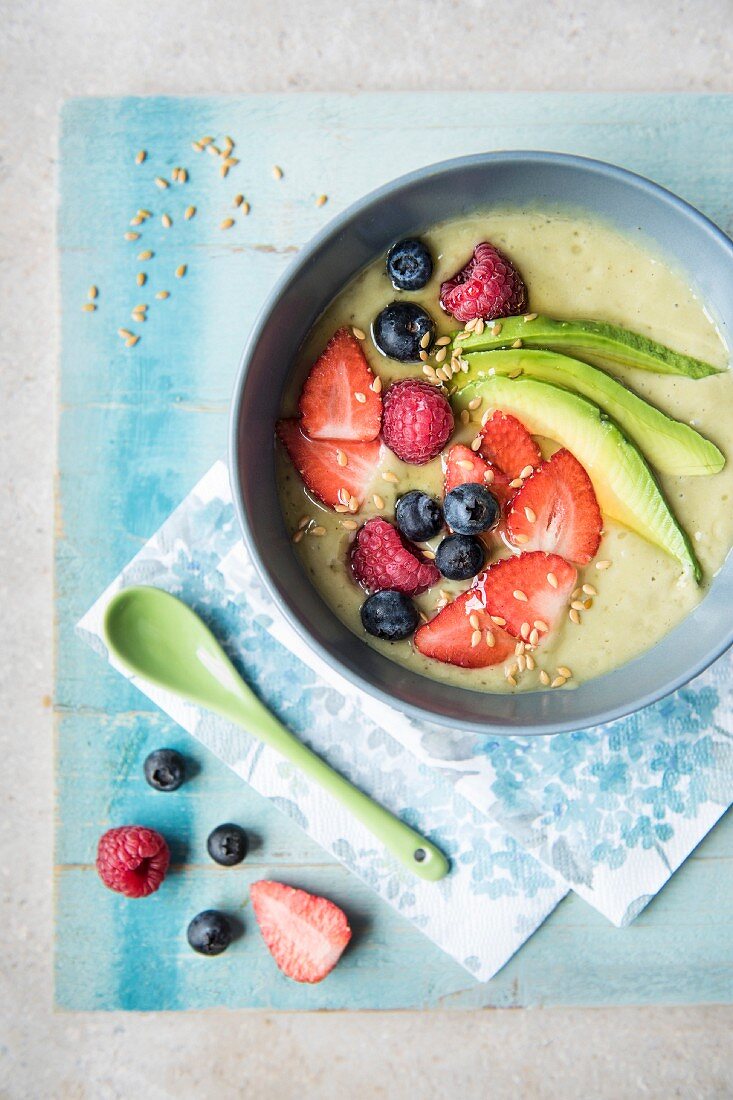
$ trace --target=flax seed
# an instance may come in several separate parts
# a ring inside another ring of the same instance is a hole
[[[244,196],[242,194],[238,194],[234,196],[233,203],[233,207],[237,208],[241,206],[244,200]]]
[[[537,517],[535,513],[531,507],[525,506],[524,511],[525,515],[528,522],[532,523],[536,522]]]
[[[343,504],[348,505],[349,500],[350,496],[349,490],[344,487],[340,487],[337,493],[337,499]]]
[[[82,310],[85,312],[92,312],[96,311],[96,305],[92,302],[87,302],[82,305]]]
[[[125,347],[129,348],[134,347],[138,343],[140,339],[140,335],[133,335],[125,340]]]
[[[513,590],[513,597],[517,600],[521,602],[527,602],[527,595],[521,590]]]
[[[550,677],[544,669],[539,671],[539,678],[541,683],[545,686],[549,686],[550,682]]]
[[[557,688],[563,686],[566,682],[565,677],[561,676],[557,676],[552,680],[551,685],[552,688]]]
[[[188,182],[188,171],[184,168],[180,168],[178,174],[178,182],[182,184]]]
[[[185,276],[187,271],[187,264],[182,264],[177,267],[175,271],[175,275],[177,278],[181,278]]]
[[[128,338],[134,335],[130,330],[123,328],[118,328],[117,333],[121,338]]]
[[[397,476],[394,472],[388,470],[381,475],[383,480],[392,483],[396,484],[399,480]]]
[[[136,283],[138,287],[144,286],[147,280],[147,275],[143,272],[139,272],[136,276]]]
[[[316,537],[323,537],[326,533],[326,528],[320,525],[311,529],[309,533]]]
[[[185,220],[191,220],[195,216],[196,212],[196,207],[192,205],[186,208],[184,215]]]
[[[488,468],[484,473],[484,481],[487,483],[492,483],[494,479],[494,471]]]
[[[241,206],[241,211],[242,215],[246,217],[250,214],[251,208],[250,203],[245,201]]]
[[[316,198],[315,203],[317,207],[321,207],[325,205],[328,200],[328,196],[325,194],[321,194]]]
[[[179,174],[180,169],[178,167],[174,167],[171,174],[171,178],[173,182],[178,182]]]
[[[352,326],[352,332],[356,339],[362,341],[366,340],[366,335],[364,331],[356,326]]]
[[[476,436],[472,442],[470,446],[472,451],[478,452],[481,446],[482,440],[482,436]]]
[[[129,224],[134,227],[138,226],[143,223],[144,219],[138,215],[132,218]]]
[[[513,674],[510,673],[507,677],[507,683],[512,687],[518,687],[517,682]]]
[[[587,598],[586,600],[582,601],[582,605],[584,610],[590,610],[593,605],[593,598]]]
[[[535,667],[535,659],[531,654],[527,654],[525,658],[526,662],[526,667],[528,671],[534,671]]]
[[[441,347],[436,351],[435,356],[435,361],[438,363],[443,363],[446,358],[447,353],[447,349],[445,347]]]
[[[338,465],[343,467],[347,466],[348,462],[348,458],[345,452],[341,449],[337,449],[337,459]]]
[[[163,214],[161,217],[161,223],[164,228],[170,228],[172,225],[172,220],[168,214]]]
[[[348,512],[349,510],[347,506],[342,504],[334,505],[334,510],[338,513],[342,514]]]
[[[147,155],[146,150],[142,149],[135,155],[135,165],[141,165],[145,160]]]
[[[511,347],[514,349],[518,349],[522,347],[522,341],[521,339],[517,339],[512,343]]]
[[[529,541],[529,536],[519,533],[514,536],[514,542],[518,545],[526,545]]]
[[[150,211],[145,209],[140,209],[137,211],[137,215],[144,220],[149,219],[152,215]]]
[[[478,318],[472,318],[464,325],[464,333],[469,334],[473,333],[477,323]]]
[[[563,676],[566,680],[572,678],[572,673],[570,669],[565,666],[558,666],[557,671],[560,676]]]
[[[469,617],[469,622],[473,630],[479,629],[479,617],[476,612],[472,612]]]
[[[137,241],[140,237],[140,233],[132,231],[129,231],[124,234],[124,239],[128,241]]]
[[[471,411],[478,409],[481,405],[483,399],[480,397],[476,397],[469,401],[467,408]]]
[[[211,156],[220,157],[221,153],[220,149],[216,146],[210,143],[207,147],[207,151]]]
[[[341,522],[341,526],[348,530],[356,530],[358,526],[357,520],[350,519],[346,519]]]
[[[468,470],[473,470],[475,464],[470,460],[466,459],[462,459],[458,461],[457,465],[462,468]]]
[[[463,425],[467,425],[470,419],[470,415],[467,409],[463,409],[460,414],[460,420]]]
[[[370,388],[373,392],[378,393],[382,392],[382,381],[380,377],[375,377],[373,382],[371,383]]]
[[[612,564],[610,560],[602,560],[597,562],[595,566],[598,571],[603,571],[609,568]]]
[[[161,189],[166,189],[170,186],[167,180],[161,177],[155,177],[155,184]]]
[[[529,641],[532,646],[536,646],[539,641],[539,632],[537,628],[533,628],[530,632],[529,637]]]
[[[436,373],[435,368],[427,363],[423,365],[422,370],[423,374],[427,377],[433,382],[436,378]]]
[[[498,336],[502,330],[502,324],[497,322],[493,324],[490,331],[492,336]]]
[[[199,139],[199,143],[202,147],[206,147],[212,143],[214,139],[211,135],[207,135]]]
[[[587,584],[583,584],[582,589],[583,593],[590,596],[598,596],[598,591],[593,585],[585,583]]]
[[[482,636],[482,632],[479,630],[474,630],[471,636],[471,648],[475,647],[481,642]]]
[[[435,345],[438,347],[446,346],[450,344],[451,340],[450,336],[442,336],[435,340]]]
[[[549,628],[547,623],[542,620],[535,620],[533,625],[538,631],[543,632],[548,632]]]
[[[573,600],[570,605],[571,608],[577,611],[581,611],[585,610],[585,606],[583,602],[577,600]]]
[[[304,530],[298,530],[293,534],[292,539],[293,543],[299,543],[302,539],[304,534]]]
[[[496,644],[495,640],[495,636],[492,631],[487,629],[485,632],[485,642],[488,647],[493,648]]]
[[[558,582],[557,578],[554,573],[548,571],[547,576],[547,580],[549,584],[552,588],[557,589],[558,587]]]
[[[523,484],[522,478],[515,478],[509,483],[509,487],[514,488],[521,488]]]
[[[533,468],[531,465],[527,465],[521,470],[520,474],[520,478],[525,479],[530,476],[533,472]]]
[[[378,510],[383,510],[385,507],[385,503],[383,498],[377,494],[373,494],[373,502],[375,506]]]
[[[138,254],[137,259],[142,262],[150,260],[154,256],[154,252],[151,250],[144,250]]]
[[[272,168],[272,175],[274,180],[278,181],[282,179],[284,174],[282,168],[278,165],[274,165]]]
[[[485,324],[483,318],[478,318],[474,327],[474,332],[476,335],[480,335],[484,332]]]
[[[537,313],[529,313],[524,315],[523,319],[525,323],[530,322],[536,319],[538,315]]]
[[[428,354],[426,350],[421,350],[419,353],[419,358],[423,363],[427,362],[428,358]]]
[[[366,403],[367,399],[366,395],[363,392],[357,391],[353,394],[355,399],[358,403],[362,404]]]
[[[525,641],[529,639],[530,631],[531,630],[529,622],[522,622],[520,629],[520,635]]]
[[[203,152],[204,146],[200,142],[194,141],[191,144],[192,150],[198,153]]]
[[[520,377],[523,373],[523,369],[520,367],[510,372],[507,376],[509,379],[514,380]]]
[[[171,295],[167,290],[163,290],[156,293],[155,298],[161,300],[165,300]]]
[[[219,228],[222,230],[226,230],[231,228],[234,224],[234,219],[230,218],[225,218],[220,224]]]
[[[492,615],[490,616],[493,623],[501,627],[506,626],[506,621],[504,617]]]
[[[526,670],[526,658],[525,654],[522,654],[517,657],[517,662],[518,670],[521,674]]]
[[[569,612],[569,617],[570,621],[576,625],[580,625],[581,621],[580,615],[577,609],[571,609]]]
[[[358,512],[359,508],[359,503],[356,497],[352,495],[349,500],[348,504],[349,510],[352,514]]]
[[[431,334],[429,330],[423,334],[420,340],[419,344],[420,348],[425,349],[429,346],[431,338]]]
[[[434,560],[436,555],[434,551],[427,549],[422,550],[422,555],[429,560]]]
[[[307,526],[310,521],[310,516],[306,514],[301,516],[299,520],[297,526],[299,530]]]

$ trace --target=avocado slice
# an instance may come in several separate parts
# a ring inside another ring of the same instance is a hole
[[[615,423],[603,415],[598,407],[583,397],[550,383],[526,377],[512,379],[498,374],[467,385],[452,397],[454,408],[459,413],[479,394],[488,404],[489,409],[499,409],[517,416],[531,433],[552,439],[568,447],[586,469],[594,485],[602,512],[622,523],[674,557],[700,581],[702,572],[689,540],[670,510],[650,469],[636,446],[630,442]]]
[[[719,369],[703,361],[677,352],[649,338],[613,324],[588,320],[560,320],[536,314],[530,321],[521,316],[499,318],[487,323],[480,334],[458,332],[453,339],[453,347],[465,354],[510,346],[519,338],[526,347],[558,349],[574,349],[596,355],[607,360],[657,373],[680,375],[697,379],[720,373]]]
[[[591,400],[610,416],[642,451],[650,463],[660,471],[675,475],[707,475],[719,472],[725,466],[725,457],[718,448],[687,424],[673,419],[628,389],[621,383],[604,372],[582,361],[551,351],[521,349],[484,352],[462,356],[469,364],[468,373],[455,376],[461,387],[491,373],[505,375],[520,371],[527,376],[552,383],[573,391]]]

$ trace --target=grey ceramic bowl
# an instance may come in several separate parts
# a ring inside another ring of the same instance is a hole
[[[491,734],[538,735],[578,729],[606,722],[656,701],[700,673],[733,643],[733,556],[729,558],[692,616],[641,657],[574,690],[495,696],[446,685],[418,675],[386,659],[355,636],[334,615],[308,581],[296,557],[283,522],[276,489],[274,463],[274,423],[278,415],[283,385],[301,342],[326,305],[360,269],[384,253],[394,241],[443,220],[492,206],[570,207],[605,219],[627,235],[639,235],[686,273],[713,313],[725,338],[733,326],[733,242],[699,212],[656,184],[619,168],[583,158],[539,152],[503,152],[467,157],[430,166],[398,179],[363,198],[331,222],[297,257],[264,305],[244,351],[234,393],[230,429],[230,469],[234,499],[247,546],[273,599],[307,643],[356,686],[415,717]]]

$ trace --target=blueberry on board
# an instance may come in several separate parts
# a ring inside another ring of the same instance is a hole
[[[246,856],[248,849],[248,841],[245,831],[238,825],[231,823],[226,823],[216,827],[210,834],[207,840],[207,850],[212,859],[221,865],[230,866],[240,863]]]
[[[205,910],[192,919],[187,930],[187,937],[189,945],[198,953],[211,956],[221,954],[230,944],[233,937],[232,928],[229,920],[224,913],[214,910]]]
[[[482,570],[485,560],[485,547],[476,537],[459,534],[455,534],[446,537],[440,544],[436,553],[435,563],[441,574],[450,580],[465,580],[475,576]]]
[[[410,238],[397,242],[390,250],[387,257],[387,273],[395,289],[407,291],[415,291],[421,289],[428,283],[433,271],[433,264],[430,252],[426,245],[419,239]]]
[[[144,773],[147,783],[156,790],[168,792],[177,790],[185,780],[186,774],[185,760],[181,754],[175,750],[169,749],[159,749],[150,753],[144,762]]]
[[[402,640],[414,632],[420,619],[417,610],[411,599],[403,593],[393,590],[382,590],[368,597],[361,608],[361,620],[365,630],[373,636],[391,641]]]
[[[384,308],[374,320],[372,328],[373,339],[376,346],[385,356],[401,362],[419,362],[420,352],[429,349],[435,337],[435,323],[427,311],[417,304],[405,301],[392,303]],[[427,333],[430,339],[424,347],[422,341]]]
[[[412,541],[422,542],[436,535],[443,525],[443,516],[441,507],[437,501],[423,492],[416,490],[411,490],[398,499],[395,510],[395,518],[397,527],[406,538]]]
[[[443,507],[446,522],[456,534],[475,535],[495,527],[500,517],[500,506],[494,494],[485,486],[478,483],[466,483],[456,487],[446,496]]]

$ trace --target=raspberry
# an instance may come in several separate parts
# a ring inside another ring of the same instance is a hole
[[[419,556],[408,547],[397,530],[386,520],[376,517],[367,521],[358,531],[351,553],[351,567],[357,582],[369,591],[393,590],[411,595],[424,591],[439,580],[440,575],[435,565]]]
[[[440,302],[443,309],[460,321],[466,322],[476,318],[490,319],[524,313],[527,307],[527,292],[521,276],[510,260],[489,242],[483,242],[476,246],[472,257],[465,266],[450,279],[442,283],[440,293]]]
[[[407,379],[393,384],[386,393],[383,406],[382,437],[389,448],[404,462],[416,465],[423,465],[438,455],[452,432],[454,421],[450,405],[445,396],[431,384],[415,379]]]
[[[139,825],[132,825],[110,829],[99,840],[96,864],[99,875],[108,888],[134,898],[146,896],[156,891],[164,879],[170,860],[169,848],[163,836],[154,830]]]

